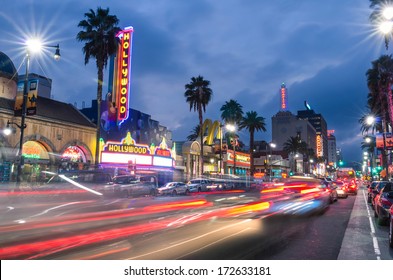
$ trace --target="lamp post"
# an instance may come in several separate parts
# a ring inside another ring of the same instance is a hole
[[[21,121],[20,125],[13,122],[7,122],[8,128],[10,124],[14,124],[20,129],[20,133],[19,148],[17,156],[17,173],[16,177],[17,187],[18,188],[21,181],[22,172],[22,168],[24,164],[24,160],[22,151],[23,145],[24,131],[26,127],[25,121],[26,117],[26,106],[28,94],[28,79],[30,63],[30,52],[36,52],[41,50],[42,46],[40,42],[36,40],[32,40],[27,42],[26,60],[25,65],[26,65],[25,74],[23,94],[22,104]],[[57,62],[60,58],[60,51],[59,44],[53,46],[47,46],[45,47],[56,48],[55,55],[54,53],[54,58]]]
[[[272,142],[270,142],[269,145],[270,152],[269,165],[269,176],[271,182],[272,180],[272,149],[275,148],[276,148],[276,144]]]
[[[233,174],[236,175],[236,148],[237,142],[237,138],[235,135],[235,138],[233,142],[232,143],[234,154],[234,160],[233,158],[234,162],[233,169]],[[236,130],[236,129],[235,125],[231,124],[227,124],[226,127],[227,130],[234,133]]]

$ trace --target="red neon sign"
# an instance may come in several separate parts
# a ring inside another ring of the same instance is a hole
[[[120,40],[120,45],[118,50],[117,61],[117,102],[118,114],[117,118],[120,123],[128,118],[129,96],[130,81],[131,57],[131,53],[132,37],[133,29],[134,28],[130,27],[121,31],[117,36]]]

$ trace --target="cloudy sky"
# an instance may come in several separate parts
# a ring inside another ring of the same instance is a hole
[[[220,119],[220,106],[231,99],[235,99],[242,105],[245,112],[253,110],[266,119],[267,132],[257,133],[256,140],[271,141],[271,117],[279,111],[279,89],[282,82],[286,83],[289,93],[289,110],[294,114],[303,109],[305,99],[317,113],[321,113],[327,121],[328,129],[334,129],[338,147],[342,149],[345,161],[361,161],[361,135],[358,120],[366,111],[367,86],[365,73],[371,66],[371,62],[381,55],[390,53],[385,50],[382,37],[374,32],[368,18],[371,11],[368,0],[332,0],[326,1],[304,0],[146,0],[77,1],[27,0],[18,1],[0,0],[0,50],[8,55],[22,74],[25,68],[22,62],[24,51],[23,44],[28,37],[40,36],[46,44],[53,45],[60,44],[62,58],[58,63],[49,59],[49,54],[32,59],[31,72],[47,76],[53,80],[52,93],[55,99],[82,107],[82,101],[88,107],[96,96],[96,69],[94,59],[85,65],[82,50],[83,44],[75,39],[80,30],[77,26],[80,20],[84,19],[84,13],[99,6],[110,9],[110,14],[118,16],[120,27],[134,26],[132,64],[131,107],[146,113],[173,131],[173,140],[184,140],[198,121],[197,113],[190,111],[184,97],[184,85],[190,82],[191,77],[201,75],[212,83],[213,97],[204,118]],[[247,132],[240,132],[243,141],[248,143]],[[106,71],[104,77],[106,82],[108,77]]]

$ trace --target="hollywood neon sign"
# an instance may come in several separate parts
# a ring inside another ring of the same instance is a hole
[[[128,27],[118,33],[117,36],[120,41],[120,45],[118,50],[117,61],[117,102],[118,114],[117,118],[119,123],[120,123],[128,118],[129,96],[130,81],[131,75],[130,71],[131,67],[131,61],[132,39],[133,27]]]

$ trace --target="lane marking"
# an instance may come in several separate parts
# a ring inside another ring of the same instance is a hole
[[[374,250],[377,260],[381,260],[381,253],[377,238],[372,216],[370,210],[370,208],[367,202],[367,198],[365,192],[365,190],[363,190],[363,196],[365,203],[367,212],[367,216],[369,220],[370,228],[370,234],[372,238]]]

